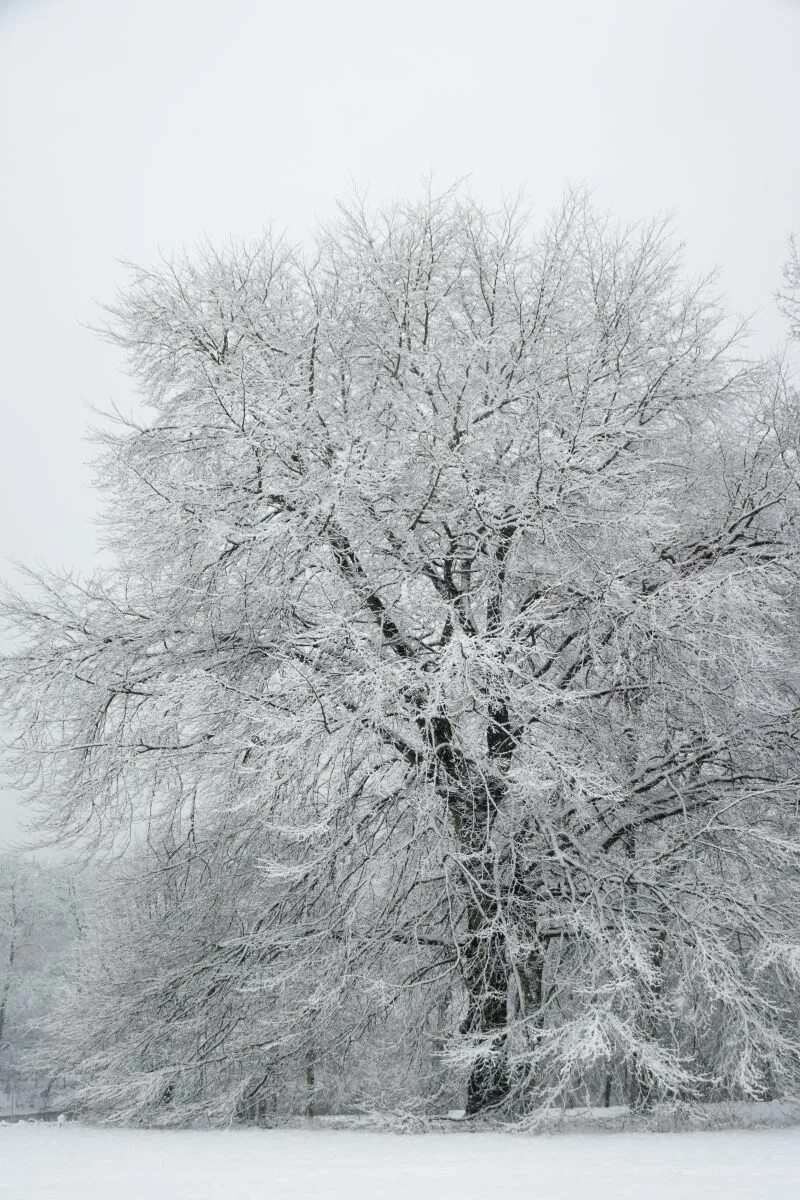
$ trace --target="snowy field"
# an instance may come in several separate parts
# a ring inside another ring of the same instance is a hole
[[[485,1200],[492,1195],[507,1200],[733,1200],[795,1200],[800,1193],[800,1129],[722,1131],[670,1134],[639,1133],[538,1136],[457,1132],[404,1136],[364,1131],[306,1130],[168,1131],[130,1131],[71,1126],[11,1124],[0,1127],[0,1196],[5,1200],[326,1200],[452,1200]]]

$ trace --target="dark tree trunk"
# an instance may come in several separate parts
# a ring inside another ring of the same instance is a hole
[[[492,928],[492,914],[475,906],[470,910],[468,925],[470,935],[465,949],[466,979],[469,999],[467,1016],[462,1026],[462,1032],[480,1040],[479,1054],[472,1067],[467,1088],[466,1113],[471,1115],[500,1106],[507,1100],[510,1088],[510,1078],[506,1051],[508,971],[506,957],[505,939],[500,931]]]
[[[612,1075],[610,1071],[606,1074],[606,1079],[603,1097],[603,1103],[604,1107],[609,1108],[611,1104],[612,1086]]]
[[[491,843],[492,826],[505,797],[505,785],[496,779],[488,784],[484,773],[477,771],[455,743],[450,717],[440,713],[430,721],[429,735],[437,764],[447,781],[446,792],[453,829],[465,859],[464,882],[466,896],[467,937],[461,948],[462,971],[468,998],[467,1012],[460,1031],[470,1039],[476,1052],[467,1085],[466,1114],[471,1115],[503,1105],[508,1098],[511,1083],[507,1055],[507,1008],[509,969],[506,938],[495,869],[497,865]],[[487,738],[488,754],[498,774],[507,765],[514,746],[507,706],[500,704],[493,706]]]
[[[310,1049],[306,1055],[306,1106],[305,1113],[306,1117],[310,1119],[314,1117],[315,1113],[314,1105],[315,1087],[315,1070],[316,1060],[314,1051]]]

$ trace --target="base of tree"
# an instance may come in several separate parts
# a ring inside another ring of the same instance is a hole
[[[473,1068],[468,1084],[465,1115],[471,1116],[502,1107],[508,1099],[510,1087],[510,1079],[507,1061],[503,1055],[497,1055],[490,1058],[480,1060]]]

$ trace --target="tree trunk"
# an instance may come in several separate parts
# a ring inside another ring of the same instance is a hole
[[[306,1055],[306,1103],[305,1114],[308,1119],[314,1118],[315,1113],[314,1106],[315,1084],[315,1064],[316,1060],[314,1051],[311,1048]]]
[[[465,949],[466,968],[465,973],[469,999],[467,1016],[462,1026],[462,1032],[479,1040],[479,1054],[473,1064],[467,1086],[466,1113],[472,1115],[502,1105],[509,1095],[510,1079],[506,1052],[508,975],[504,934],[492,926],[492,914],[474,905],[469,911],[468,924],[470,935]]]
[[[607,1073],[603,1097],[603,1105],[605,1108],[609,1108],[611,1104],[612,1086],[612,1075],[610,1069]]]

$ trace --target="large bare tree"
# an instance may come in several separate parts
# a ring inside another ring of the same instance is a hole
[[[87,581],[41,577],[36,595],[8,599],[5,614],[25,638],[3,666],[3,687],[18,728],[19,763],[53,837],[178,844],[185,849],[247,829],[248,920],[218,953],[238,953],[236,983],[272,996],[263,1068],[293,1052],[309,1074],[333,1046],[356,1045],[381,1020],[406,1012],[398,1046],[430,1045],[465,1081],[470,1114],[513,1101],[539,1103],[615,1085],[634,1098],[712,1090],[754,1095],[793,1071],[798,1047],[789,1016],[797,967],[796,574],[796,423],[776,369],[746,362],[706,283],[687,282],[662,224],[619,230],[573,193],[539,230],[515,210],[492,216],[454,194],[374,215],[353,204],[304,256],[273,240],[138,269],[111,316],[109,335],[125,352],[153,418],[105,437],[100,471],[115,569]]]

